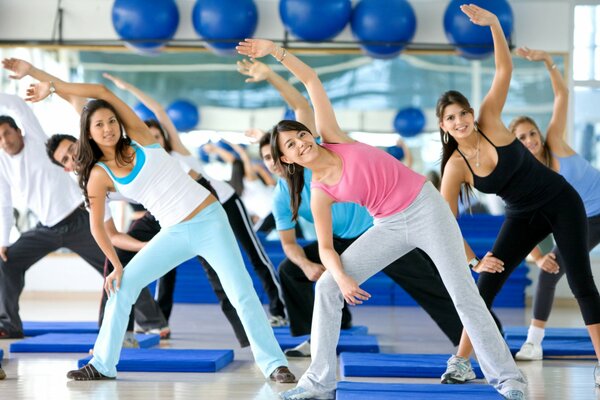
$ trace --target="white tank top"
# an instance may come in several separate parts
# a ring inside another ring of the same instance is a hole
[[[206,174],[202,165],[198,159],[191,155],[186,156],[182,154],[175,151],[172,151],[170,154],[175,158],[186,164],[190,168],[200,174],[210,182],[218,196],[221,203],[225,202],[231,198],[235,192],[235,191],[231,185],[227,183],[220,180],[215,179]]]
[[[180,222],[188,216],[209,196],[210,192],[197,183],[182,170],[178,162],[170,156],[160,145],[154,144],[144,147],[132,141],[132,146],[135,150],[135,164],[133,169],[127,176],[120,178],[115,176],[109,168],[101,161],[96,164],[105,169],[115,184],[115,189],[124,196],[141,204],[158,220],[162,228],[167,228]]]

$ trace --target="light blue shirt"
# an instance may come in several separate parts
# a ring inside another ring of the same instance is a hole
[[[332,210],[333,236],[346,239],[355,238],[359,236],[372,226],[373,220],[365,208],[353,203],[336,203],[332,205]],[[273,213],[275,220],[277,230],[281,231],[295,228],[296,223],[292,219],[292,212],[290,204],[290,192],[287,183],[284,179],[280,179],[274,191],[273,200]],[[310,183],[312,176],[310,169],[304,169],[304,186],[301,195],[301,201],[298,213],[299,216],[314,224],[314,219],[310,207]]]

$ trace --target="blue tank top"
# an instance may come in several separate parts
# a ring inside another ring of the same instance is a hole
[[[495,146],[479,128],[479,133],[496,149],[498,156],[498,161],[494,170],[488,175],[484,177],[477,176],[473,171],[466,157],[457,149],[466,162],[468,167],[473,175],[475,188],[484,193],[496,194],[502,198],[506,204],[506,215],[512,215],[532,211],[544,205],[558,195],[568,183],[563,177],[538,161],[523,145],[519,140],[515,139],[510,144],[503,146]]]
[[[559,173],[571,184],[581,197],[583,201],[587,216],[592,217],[600,214],[600,171],[592,166],[590,163],[578,154],[566,157],[558,157],[554,155],[560,163]]]

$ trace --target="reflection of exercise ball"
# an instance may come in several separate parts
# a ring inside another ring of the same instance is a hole
[[[258,13],[257,8],[253,0],[198,0],[195,5],[192,12],[192,20],[195,30],[199,36],[209,41],[207,45],[213,52],[223,55],[235,55],[235,48],[239,42],[246,38],[252,37],[256,28],[258,21]],[[231,40],[233,41],[215,42],[209,42],[212,40]]]
[[[192,103],[186,100],[177,100],[170,104],[166,112],[173,122],[177,130],[181,132],[186,132],[195,128],[199,122],[199,113],[197,107]]]
[[[283,120],[289,120],[296,121],[296,116],[294,110],[291,109],[286,107],[284,113],[282,117]]]
[[[143,53],[154,53],[175,35],[179,22],[179,12],[176,4],[174,0],[116,0],[113,5],[112,12],[112,18],[113,26],[119,37],[124,40],[139,40],[160,39],[156,41],[146,42],[130,42],[127,44]]]
[[[460,10],[460,6],[466,3],[462,0],[452,0],[449,4],[445,12],[444,19],[444,28],[447,37],[450,42],[457,47],[461,55],[469,59],[481,59],[485,58],[493,53],[493,41],[491,31],[488,26],[478,26],[471,22],[467,16]],[[469,2],[491,11],[497,16],[506,37],[509,38],[512,32],[513,26],[513,15],[511,7],[507,0],[474,0]]]
[[[286,28],[295,36],[303,40],[312,41],[320,41],[332,39],[342,31],[348,22],[350,18],[352,8],[350,0],[280,0],[279,10],[282,21]]]
[[[361,0],[352,11],[351,25],[354,36],[361,41],[386,42],[411,42],[416,30],[416,17],[412,6],[405,0]],[[361,47],[366,54],[374,58],[393,58],[399,54],[404,45],[378,44],[362,44]]]
[[[412,107],[408,107],[400,110],[396,115],[394,119],[394,125],[395,131],[405,137],[410,137],[415,136],[421,132],[425,126],[426,121],[425,116],[420,109]]]
[[[136,113],[138,117],[144,121],[152,119],[157,121],[157,119],[154,113],[142,103],[138,102],[133,108],[134,112]]]
[[[398,146],[391,146],[386,148],[386,151],[398,160],[401,161],[403,160],[405,155],[404,152],[403,148]]]

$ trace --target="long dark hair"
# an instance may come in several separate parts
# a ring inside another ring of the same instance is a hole
[[[157,120],[153,119],[148,119],[143,122],[150,128],[157,128],[160,133],[163,139],[164,143],[164,148],[166,152],[170,154],[172,151],[172,147],[168,139],[168,136],[162,125]]]
[[[123,165],[133,162],[134,155],[127,155],[127,147],[131,145],[131,139],[123,135],[123,125],[119,116],[115,108],[109,103],[103,100],[94,99],[89,101],[83,109],[80,121],[80,136],[75,167],[78,178],[79,185],[84,195],[86,206],[89,206],[89,199],[87,187],[91,170],[103,155],[102,151],[91,137],[90,131],[91,119],[95,112],[101,109],[107,109],[113,112],[119,124],[120,130],[120,137],[116,145],[115,160],[117,165]]]
[[[292,210],[292,218],[295,222],[298,218],[298,211],[302,200],[301,193],[304,186],[304,167],[296,163],[288,164],[281,161],[283,154],[278,145],[278,136],[280,132],[291,131],[305,131],[313,135],[308,128],[303,124],[299,122],[291,120],[283,120],[276,124],[269,133],[272,155],[274,161],[279,168],[288,185],[290,192],[290,206]]]
[[[436,109],[436,115],[439,122],[442,122],[443,114],[446,107],[453,104],[456,104],[462,107],[469,112],[474,115],[474,111],[466,97],[458,91],[450,90],[441,95],[437,102]],[[441,177],[443,178],[446,165],[452,155],[458,148],[458,143],[451,135],[446,133],[440,126],[440,137],[442,145],[441,162]],[[460,201],[468,207],[470,207],[470,203],[469,198],[473,191],[470,184],[464,182],[459,195]],[[447,138],[447,143],[444,142],[445,135]]]
[[[511,121],[508,128],[510,132],[514,135],[517,126],[523,123],[529,123],[534,126],[540,136],[542,143],[542,155],[546,166],[551,168],[552,158],[552,154],[546,141],[544,137],[542,136],[541,131],[535,121],[531,117],[525,116],[518,116]]]

